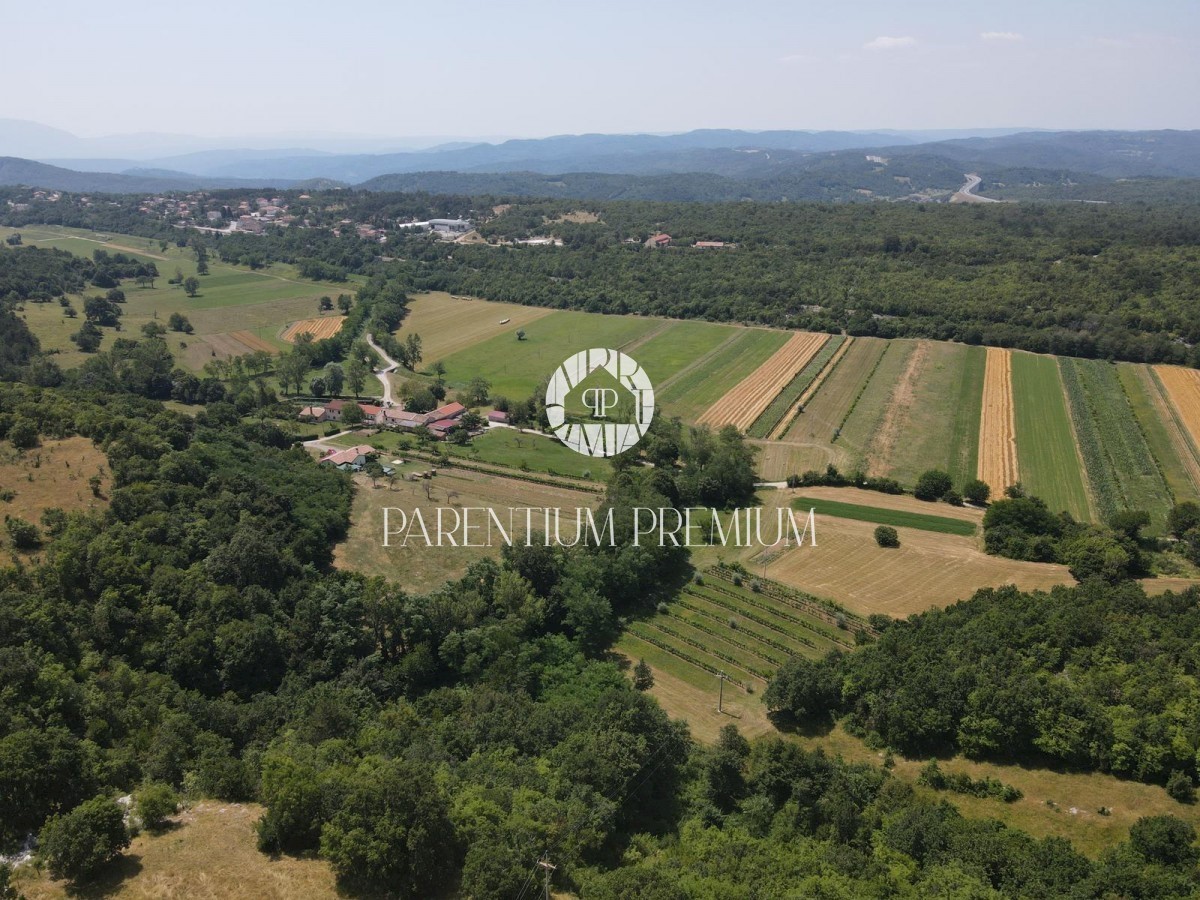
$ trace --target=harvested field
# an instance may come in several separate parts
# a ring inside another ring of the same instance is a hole
[[[925,376],[932,354],[932,341],[918,341],[900,377],[896,382],[879,427],[872,438],[867,453],[867,471],[874,473],[886,471],[894,455],[915,401],[917,386]]]
[[[861,338],[855,340],[838,365],[804,405],[803,410],[785,434],[784,440],[789,443],[805,444],[814,443],[832,445],[837,430],[888,346],[888,341],[873,338]]]
[[[215,353],[209,353],[210,357],[214,356],[222,359],[245,355],[260,350],[272,353],[276,353],[276,348],[265,340],[249,331],[242,330],[234,332],[220,333],[205,336],[201,339]]]
[[[300,334],[309,333],[313,335],[314,340],[319,340],[333,336],[340,330],[345,319],[345,316],[330,316],[326,317],[314,317],[290,323],[282,333],[281,338],[290,343],[294,343]]]
[[[818,351],[829,335],[801,332],[794,335],[764,364],[734,387],[700,416],[698,423],[719,427],[730,424],[743,431],[749,428],[753,423]]]
[[[834,600],[863,616],[878,613],[899,617],[966,598],[981,588],[1014,583],[1023,590],[1042,589],[1075,582],[1065,566],[1015,561],[984,554],[975,538],[904,528],[900,529],[900,548],[879,548],[874,539],[874,523],[824,516],[818,518],[817,547],[792,548],[767,566],[766,575],[811,593]]]
[[[750,440],[746,441],[758,450],[756,468],[763,481],[784,481],[789,475],[798,474],[811,470],[824,470],[829,463],[841,468],[847,461],[837,446],[815,442],[803,444],[781,441]]]
[[[810,360],[780,392],[749,429],[748,434],[756,438],[766,438],[773,434],[784,432],[796,413],[800,399],[808,390],[813,381],[825,371],[846,342],[846,338],[839,334],[830,337]]]
[[[421,334],[424,359],[431,363],[438,361],[480,342],[506,332],[515,333],[517,329],[553,313],[551,309],[457,297],[441,292],[415,295],[410,302],[408,314],[402,322],[401,331]]]
[[[788,336],[785,332],[754,328],[737,329],[726,340],[661,382],[656,379],[656,403],[661,403],[666,411],[691,423],[725,393],[729,386],[738,383],[748,373],[756,370],[787,342]]]
[[[1175,501],[1200,500],[1200,455],[1167,396],[1165,389],[1151,367],[1143,365],[1119,364],[1118,375],[1126,394]]]
[[[1174,366],[1159,365],[1152,368],[1166,391],[1182,425],[1190,438],[1193,446],[1200,447],[1200,371]]]
[[[979,432],[979,447],[976,477],[991,486],[993,496],[999,497],[1007,487],[1020,481],[1017,453],[1011,353],[1007,349],[988,347],[987,351]]]
[[[800,415],[827,378],[831,376],[848,352],[855,338],[846,336],[827,363],[817,374],[811,383],[806,387],[788,416],[784,417],[772,431],[769,437],[772,441],[782,439],[790,428],[796,417]]]

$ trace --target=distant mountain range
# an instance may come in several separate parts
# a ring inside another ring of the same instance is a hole
[[[453,142],[425,149],[385,153],[336,153],[304,149],[210,149],[153,158],[83,157],[36,161],[11,157],[0,158],[0,184],[25,184],[76,191],[138,192],[177,189],[295,186],[317,180],[376,190],[426,190],[448,192],[654,199],[851,199],[867,197],[901,198],[957,189],[965,172],[979,172],[989,184],[1012,178],[1019,183],[1069,183],[1085,176],[1090,179],[1200,178],[1200,131],[1005,132],[946,137],[946,133],[807,131],[754,132],[712,129],[669,135],[574,135],[485,143]],[[0,153],[8,152],[4,120],[0,120]]]

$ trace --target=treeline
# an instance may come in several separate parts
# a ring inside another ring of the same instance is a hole
[[[1094,580],[1073,588],[1058,587],[1047,593],[1023,593],[1011,587],[982,590],[969,600],[892,624],[876,642],[847,656],[834,656],[815,662],[796,660],[782,668],[765,693],[774,713],[803,721],[841,715],[849,729],[912,756],[958,751],[972,757],[1055,765],[1107,772],[1144,781],[1165,783],[1177,773],[1189,789],[1197,780],[1200,731],[1192,711],[1200,701],[1195,644],[1200,635],[1200,590],[1149,597],[1137,582],[1110,585]]]
[[[303,265],[322,278],[382,272],[408,290],[438,289],[530,305],[743,322],[884,337],[922,337],[1087,357],[1195,364],[1200,325],[1189,310],[1200,284],[1193,256],[1200,239],[1200,206],[1191,202],[1111,205],[1075,204],[946,205],[942,204],[698,203],[621,200],[529,200],[511,196],[444,197],[345,191],[315,193],[303,200],[295,191],[283,193],[314,227],[272,228],[266,234],[213,236],[213,246],[223,259],[259,266],[277,260]],[[0,213],[0,223],[20,224],[50,217],[66,223],[160,237],[163,224],[137,211],[135,198],[122,198],[100,209],[72,207],[69,196],[54,204],[32,203],[27,211]],[[396,222],[435,213],[470,215],[494,245],[446,245],[425,235],[395,231]],[[385,245],[357,238],[343,219],[392,229]],[[563,247],[517,248],[505,241],[546,232],[563,238]],[[659,252],[640,246],[648,234],[671,233],[675,246]],[[697,252],[688,248],[698,239],[737,243],[736,250]],[[563,215],[583,206],[600,218],[594,222],[563,220]]]

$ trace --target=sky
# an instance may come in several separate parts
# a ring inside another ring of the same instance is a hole
[[[778,2],[475,0],[316,2],[305,0],[208,0],[201,4],[65,0],[39,4],[3,0],[5,90],[0,95],[0,118],[28,119],[85,136],[150,131],[201,135],[330,134],[385,136],[537,136],[590,132],[669,132],[711,127],[752,129],[1113,128],[1200,128],[1200,5],[1188,0],[961,0]]]

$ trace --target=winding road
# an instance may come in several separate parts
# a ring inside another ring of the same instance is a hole
[[[965,174],[966,182],[951,198],[951,202],[986,203],[999,203],[1003,201],[983,196],[973,193],[982,180],[978,174]]]
[[[369,331],[366,334],[366,342],[380,357],[386,364],[385,368],[374,371],[376,376],[383,386],[383,407],[393,407],[392,389],[389,374],[399,367],[399,363],[388,356],[385,352],[374,340]]]

